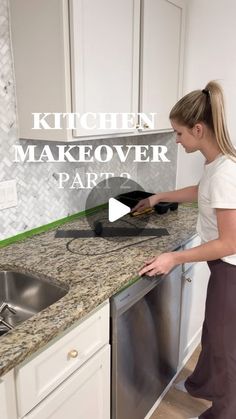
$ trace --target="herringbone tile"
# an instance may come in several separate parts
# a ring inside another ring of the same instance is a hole
[[[119,162],[117,156],[109,163],[102,164],[96,163],[92,164],[50,163],[13,163],[14,157],[13,145],[18,144],[30,144],[18,139],[16,113],[15,83],[13,69],[12,47],[10,41],[10,29],[8,0],[0,0],[0,181],[16,179],[17,183],[18,206],[0,211],[0,240],[51,222],[77,212],[84,210],[88,190],[70,190],[68,185],[63,189],[58,189],[58,172],[67,172],[71,178],[70,185],[77,170],[82,175],[88,172],[100,173],[101,172],[112,172],[117,177],[123,172],[128,172],[132,178],[148,190],[160,190],[160,178],[161,180],[161,188],[173,188],[175,181],[176,159],[176,147],[174,143],[172,134],[168,134],[134,137],[118,139],[109,139],[102,143],[113,144],[160,144],[165,143],[169,147],[172,160],[171,164],[152,164],[148,165],[134,164],[131,157],[124,165]],[[56,150],[56,145],[51,143],[51,149],[54,154]],[[98,140],[93,142],[94,147],[102,142]],[[43,143],[35,143],[42,149]]]

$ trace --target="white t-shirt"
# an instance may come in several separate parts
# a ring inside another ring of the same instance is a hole
[[[197,224],[197,231],[203,242],[207,242],[211,240],[217,239],[219,235],[217,225],[216,208],[227,209],[236,209],[236,162],[227,156],[221,154],[213,161],[205,165],[204,172],[199,184],[198,195],[198,202],[199,212]],[[236,265],[236,254],[228,256],[222,258],[223,261]]]

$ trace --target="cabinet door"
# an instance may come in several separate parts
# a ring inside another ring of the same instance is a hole
[[[3,418],[8,418],[7,409],[8,408],[7,405],[6,393],[5,384],[2,380],[1,378],[0,381],[0,417]]]
[[[33,410],[23,418],[27,419],[63,419],[67,418],[72,419],[110,419],[110,348],[108,344],[94,356],[87,363],[71,376]]]
[[[196,235],[186,242],[182,247],[183,250],[187,250],[192,248],[195,247],[199,246],[201,243],[201,239],[199,235],[197,233]],[[189,262],[182,264],[182,268],[183,272],[187,272],[192,265],[193,267],[193,263],[192,262],[188,263]]]
[[[17,419],[16,408],[15,388],[14,381],[14,377],[13,370],[8,373],[2,377],[0,379],[0,418],[3,419]]]
[[[182,91],[183,42],[185,13],[184,1],[178,0],[144,0],[142,10],[142,51],[141,64],[140,105],[141,111],[146,113],[153,112],[157,114],[155,118],[155,130],[161,130],[170,129],[169,114],[172,107],[181,95]]]
[[[73,112],[85,115],[89,126],[95,125],[93,130],[79,125],[74,131],[74,136],[93,135],[100,135],[131,131],[135,131],[136,121],[134,117],[128,130],[102,129],[102,122],[99,118],[99,113],[138,113],[139,50],[140,1],[141,0],[71,0],[71,40],[72,46],[71,50],[72,62],[72,88]],[[116,120],[120,124],[120,117]]]
[[[205,261],[193,264],[183,275],[182,280],[182,293],[181,316],[180,341],[180,348],[179,365],[181,366],[185,358],[189,356],[200,342],[202,326],[204,318],[206,294],[207,287],[209,276],[209,268]]]
[[[19,137],[26,139],[51,140],[65,141],[71,139],[71,131],[66,129],[65,118],[61,118],[61,129],[33,129],[34,122],[32,113],[40,113],[42,118],[44,114],[49,113],[49,116],[45,120],[50,127],[55,127],[55,121],[52,113],[64,113],[71,112],[69,45],[69,29],[68,0],[42,0],[38,1],[20,0],[9,0],[10,12],[11,34],[14,58],[14,66],[16,85]]]

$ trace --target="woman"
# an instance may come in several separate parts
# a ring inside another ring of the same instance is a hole
[[[206,161],[203,175],[199,184],[171,192],[159,193],[139,202],[133,210],[140,211],[161,201],[189,202],[198,200],[199,213],[197,225],[197,231],[202,240],[202,245],[184,251],[164,253],[148,261],[140,270],[140,275],[152,276],[158,274],[166,274],[176,265],[189,262],[207,261],[211,272],[207,294],[205,317],[202,336],[202,350],[196,367],[192,375],[185,382],[186,389],[193,396],[207,399],[212,401],[212,407],[200,415],[199,419],[236,419],[236,413],[236,152],[230,140],[225,120],[223,95],[221,87],[215,82],[211,80],[203,90],[197,90],[190,93],[180,99],[170,112],[170,120],[176,135],[176,142],[181,144],[188,154],[198,150],[205,156]]]

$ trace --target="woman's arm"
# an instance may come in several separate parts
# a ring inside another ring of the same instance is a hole
[[[156,274],[166,274],[176,265],[188,262],[208,261],[217,259],[234,254],[236,253],[236,209],[216,209],[217,221],[219,236],[217,239],[208,242],[196,247],[182,251],[176,252],[164,253],[146,262],[145,266],[140,269],[139,274],[141,275],[145,274],[149,276],[152,276]]]
[[[198,198],[198,185],[195,185],[191,186],[176,190],[167,192],[161,192],[154,195],[158,197],[158,202],[162,201],[171,202],[180,202],[178,203],[185,202],[196,202]]]
[[[178,264],[188,262],[202,261],[206,261],[215,260],[236,253],[236,209],[216,209],[217,223],[219,235],[218,239],[213,240],[191,249],[179,253],[183,254],[178,256],[177,253],[175,259]]]
[[[194,185],[192,186],[176,190],[175,191],[163,192],[158,193],[140,201],[138,203],[133,209],[132,207],[132,211],[141,211],[147,208],[148,208],[152,207],[160,202],[195,202],[197,201],[198,193],[198,185]]]

